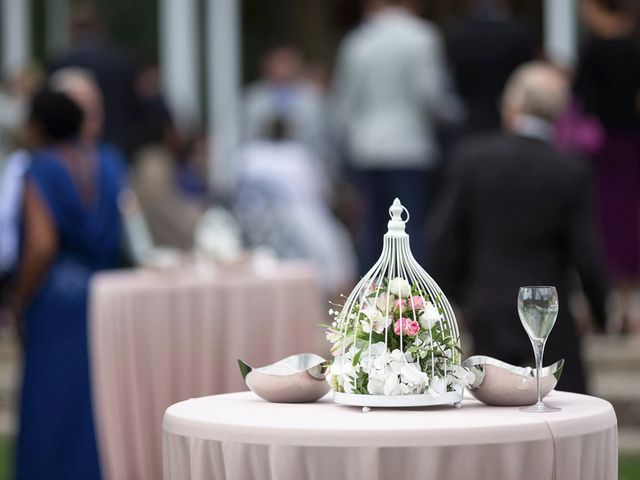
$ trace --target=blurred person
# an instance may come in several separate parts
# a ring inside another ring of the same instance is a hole
[[[52,91],[64,93],[82,109],[83,119],[77,142],[82,144],[89,155],[103,157],[105,161],[119,165],[124,170],[125,158],[119,148],[101,139],[104,126],[104,106],[101,92],[91,71],[76,67],[68,67],[57,71],[51,75],[47,84]],[[90,162],[79,163],[77,174],[87,177],[91,177],[94,167]]]
[[[429,203],[430,174],[440,159],[435,130],[437,121],[458,121],[463,115],[458,98],[451,90],[445,64],[442,37],[434,25],[417,17],[412,8],[412,2],[397,0],[367,2],[365,21],[346,36],[340,46],[334,81],[334,97],[337,121],[343,136],[344,152],[363,200],[360,224],[357,228],[356,241],[361,273],[365,272],[379,256],[388,218],[388,210],[395,197],[399,197],[410,212],[412,219],[406,226],[414,244],[413,254],[423,264],[425,256],[422,233]]]
[[[13,307],[24,347],[24,360],[16,470],[16,479],[100,479],[100,471],[92,413],[87,331],[87,302],[89,283],[94,271],[114,267],[118,255],[120,220],[117,200],[121,187],[122,171],[119,165],[100,155],[94,155],[78,140],[82,126],[82,110],[64,94],[43,90],[32,101],[28,127],[34,145],[26,178],[22,215],[23,234]],[[86,165],[92,165],[88,174]]]
[[[564,76],[547,64],[536,62],[519,67],[507,83],[502,106],[503,133],[486,135],[462,144],[453,159],[441,199],[434,213],[431,234],[432,261],[430,271],[448,296],[467,309],[466,315],[477,352],[517,365],[531,359],[531,345],[518,317],[516,302],[519,287],[530,285],[556,285],[560,299],[560,309],[557,321],[546,345],[545,356],[549,363],[565,357],[565,366],[558,389],[584,393],[586,388],[578,332],[568,310],[569,298],[567,279],[571,268],[577,271],[597,322],[603,327],[605,319],[605,300],[607,289],[592,213],[590,174],[582,163],[555,150],[551,143],[553,131],[552,124],[565,107],[568,96],[568,83]]]
[[[176,127],[172,113],[161,90],[160,81],[160,76],[157,66],[149,65],[142,69],[136,77],[136,92],[139,103],[140,112],[136,132],[136,149],[142,148],[148,145],[163,145],[177,155],[183,147],[183,140]]]
[[[175,155],[162,145],[150,144],[138,151],[134,163],[134,167],[132,171],[131,184],[147,223],[154,244],[166,247],[172,247],[184,250],[191,250],[194,245],[194,234],[197,226],[205,210],[206,206],[190,199],[181,192],[178,183],[178,169]]]
[[[29,154],[22,128],[27,116],[29,99],[42,83],[42,73],[36,64],[30,64],[7,75],[0,89],[0,327],[9,326],[7,304],[10,295],[12,279],[18,261],[19,249],[19,231],[23,178],[29,163]]]
[[[326,65],[320,62],[309,62],[304,70],[304,78],[308,81],[311,86],[315,87],[320,94],[324,94],[330,87],[330,73],[327,68]]]
[[[601,144],[590,157],[595,173],[597,215],[599,231],[603,242],[609,272],[619,288],[611,321],[620,329],[626,321],[640,331],[640,186],[640,46],[637,18],[634,14],[632,2],[623,0],[583,0],[580,5],[583,19],[588,31],[579,59],[575,87],[575,93],[586,115],[594,117],[601,124],[603,136]]]
[[[42,83],[42,74],[40,68],[35,64],[29,64],[15,71],[7,72],[0,88],[0,175],[8,155],[20,144],[19,133],[20,127],[24,124],[27,115],[29,100]]]
[[[455,84],[459,93],[465,101],[468,113],[464,131],[468,133],[492,132],[500,127],[500,116],[499,107],[500,97],[509,76],[520,65],[534,58],[534,42],[531,34],[525,25],[514,19],[506,0],[466,0],[467,14],[450,28],[447,33],[447,49]]]
[[[132,152],[134,127],[139,110],[135,89],[135,65],[131,60],[108,42],[103,23],[93,2],[83,1],[74,4],[71,19],[71,49],[57,58],[50,65],[51,72],[67,67],[80,67],[92,72],[104,98],[104,125],[102,138],[118,147],[127,154]]]
[[[81,109],[83,114],[83,122],[81,127],[80,138],[89,145],[96,145],[100,142],[102,134],[104,122],[104,108],[101,93],[93,75],[89,70],[76,67],[68,67],[57,71],[52,74],[48,82],[48,86],[54,91],[63,93],[70,97]]]
[[[19,234],[21,204],[23,189],[23,177],[30,164],[30,155],[27,149],[17,149],[7,159],[4,167],[0,173],[0,285],[4,293],[9,279],[14,272],[18,261],[19,251]]]
[[[329,182],[317,159],[313,150],[293,137],[289,130],[289,125],[284,118],[275,118],[260,140],[250,141],[241,148],[239,156],[239,187],[234,211],[246,235],[249,246],[253,248],[264,247],[270,248],[281,258],[297,258],[308,259],[316,266],[327,294],[331,297],[342,291],[352,289],[355,273],[355,255],[345,228],[336,220],[328,206]]]
[[[304,63],[300,52],[295,48],[288,46],[280,46],[270,51],[264,58],[262,65],[262,78],[247,87],[244,103],[245,140],[252,140],[261,137],[275,118],[285,118],[290,127],[292,137],[315,150],[316,154],[328,167],[333,161],[333,156],[327,136],[327,127],[324,102],[321,92],[314,83],[305,76]]]
[[[177,184],[180,191],[184,196],[204,206],[215,200],[215,197],[209,186],[209,180],[208,176],[210,143],[207,135],[200,135],[195,139],[187,150],[185,155],[181,159],[177,174]]]

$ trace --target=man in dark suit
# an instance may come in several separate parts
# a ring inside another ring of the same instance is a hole
[[[558,387],[564,390],[585,392],[585,378],[581,360],[579,336],[574,321],[569,314],[567,281],[572,270],[577,272],[596,319],[602,326],[605,316],[606,285],[593,223],[590,196],[591,185],[589,173],[583,164],[555,150],[551,144],[552,123],[566,105],[568,88],[565,78],[550,66],[538,61],[519,68],[510,79],[504,94],[502,116],[505,132],[472,140],[461,146],[453,160],[441,201],[436,209],[431,229],[432,255],[431,271],[447,295],[467,309],[469,326],[474,338],[476,352],[496,357],[510,363],[519,364],[531,360],[532,349],[518,317],[516,302],[519,287],[527,285],[555,285],[560,295],[560,313],[546,346],[545,364],[566,358],[565,369]]]
[[[505,0],[467,0],[469,13],[447,30],[447,49],[454,80],[459,93],[467,104],[467,119],[465,131],[469,133],[489,132],[499,128],[500,124],[499,99],[508,78],[515,69],[522,64],[533,59],[534,53],[534,42],[531,34],[525,25],[514,19]]]
[[[135,90],[136,68],[134,62],[108,42],[98,13],[92,2],[82,2],[77,4],[72,12],[71,25],[72,46],[70,50],[54,60],[49,67],[50,73],[68,67],[80,67],[90,71],[93,75],[101,91],[104,101],[104,119],[103,140],[115,145],[129,154],[133,146],[132,134],[135,125],[138,121],[140,106]]]

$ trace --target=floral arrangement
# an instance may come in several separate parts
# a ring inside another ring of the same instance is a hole
[[[473,374],[460,365],[461,351],[459,347],[459,341],[445,321],[442,298],[431,298],[428,293],[400,276],[389,280],[385,278],[376,285],[372,283],[362,296],[351,304],[349,311],[328,310],[333,322],[327,327],[326,338],[332,345],[331,352],[335,358],[329,369],[327,378],[335,391],[343,393],[381,395],[429,394],[436,396],[446,392],[459,391],[467,384],[473,381]]]

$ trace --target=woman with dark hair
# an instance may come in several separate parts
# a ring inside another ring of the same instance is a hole
[[[83,117],[80,108],[63,94],[43,90],[33,98],[28,128],[34,142],[31,163],[26,175],[23,204],[21,258],[18,270],[14,307],[25,350],[16,474],[16,479],[100,479],[100,472],[92,415],[87,340],[87,296],[90,277],[96,270],[114,267],[118,253],[120,222],[117,204],[122,174],[121,169],[105,157],[83,146],[78,140]]]
[[[586,112],[596,118],[601,123],[604,136],[602,144],[592,156],[596,185],[597,212],[600,230],[610,274],[620,288],[609,323],[620,329],[625,319],[640,328],[640,293],[638,289],[640,281],[640,44],[638,37],[638,26],[634,4],[629,0],[581,0],[581,11],[588,33],[580,55],[576,81],[576,93]]]

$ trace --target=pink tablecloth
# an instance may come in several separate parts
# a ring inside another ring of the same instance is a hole
[[[90,338],[95,418],[104,477],[109,480],[156,480],[162,477],[162,415],[169,405],[187,398],[246,389],[237,364],[238,357],[255,366],[268,364],[291,354],[303,352],[320,353],[322,330],[316,325],[322,321],[325,308],[314,272],[303,264],[284,264],[265,271],[237,270],[216,272],[205,268],[186,267],[179,270],[160,272],[137,270],[103,274],[95,277],[91,292]]]
[[[234,480],[239,479],[276,480],[401,480],[427,479],[452,480],[617,480],[617,430],[614,410],[608,402],[597,398],[562,392],[553,392],[546,398],[550,403],[561,407],[563,411],[549,414],[530,414],[511,407],[489,407],[467,398],[460,409],[449,407],[418,409],[377,409],[365,414],[359,408],[335,405],[328,396],[315,404],[272,404],[262,401],[249,391],[187,400],[170,407],[164,415],[164,480]]]

